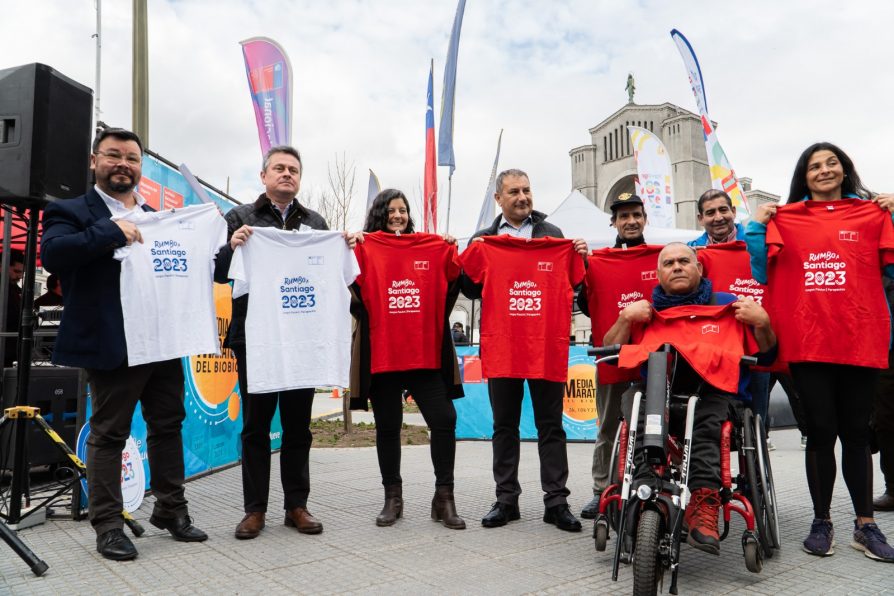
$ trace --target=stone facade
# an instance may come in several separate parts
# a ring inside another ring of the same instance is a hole
[[[672,166],[677,228],[698,230],[696,201],[700,194],[711,187],[710,175],[701,123],[699,116],[671,103],[656,105],[640,105],[629,103],[589,130],[591,144],[575,148],[570,151],[572,170],[572,188],[580,191],[598,206],[608,212],[608,199],[623,192],[634,192],[636,165],[626,126],[638,126],[648,129],[661,139],[668,151]],[[762,197],[772,195],[756,191]]]
[[[702,232],[697,220],[697,200],[702,193],[712,187],[700,116],[670,103],[655,105],[640,105],[629,103],[589,130],[590,144],[572,149],[569,153],[571,158],[572,190],[578,190],[598,207],[609,213],[608,203],[610,198],[625,192],[633,193],[636,174],[636,165],[626,126],[637,126],[648,129],[659,137],[667,149],[672,165],[674,198],[677,228],[693,230],[693,239]],[[475,344],[479,341],[480,303],[474,304],[461,295],[451,316],[451,322],[460,321]],[[779,196],[753,188],[751,178],[740,177],[739,180],[752,214],[760,204],[779,200]],[[570,336],[576,343],[587,343],[590,338],[590,319],[578,313],[573,316]]]

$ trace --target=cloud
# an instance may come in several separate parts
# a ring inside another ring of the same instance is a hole
[[[874,189],[891,191],[886,136],[894,132],[884,107],[894,91],[894,79],[886,75],[890,60],[888,23],[894,22],[894,5],[883,3],[808,2],[684,3],[575,0],[553,3],[524,0],[468,1],[459,54],[451,233],[470,234],[486,187],[499,129],[505,128],[501,166],[525,168],[531,175],[537,208],[549,212],[571,190],[569,150],[590,141],[587,130],[624,105],[627,72],[635,72],[638,104],[672,102],[692,111],[695,107],[680,59],[668,33],[675,26],[689,37],[701,61],[712,118],[719,123],[718,136],[738,173],[752,177],[756,187],[783,194],[798,153],[812,141],[828,138],[851,153],[865,181]],[[418,197],[424,161],[425,88],[430,58],[435,60],[435,93],[438,98],[455,3],[440,1],[312,1],[153,0],[149,2],[150,84],[150,147],[223,189],[230,179],[231,194],[246,202],[258,194],[259,147],[238,41],[260,35],[278,40],[287,50],[295,71],[293,141],[306,156],[305,190],[326,187],[328,163],[343,152],[357,167],[355,227],[360,227],[368,167],[376,171],[382,183]],[[0,68],[39,60],[90,86],[94,86],[94,2],[34,0],[5,6]],[[102,119],[110,124],[130,126],[131,2],[104,2],[103,6]],[[446,216],[447,168],[440,168],[441,218]]]

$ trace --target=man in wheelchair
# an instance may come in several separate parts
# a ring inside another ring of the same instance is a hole
[[[748,391],[749,371],[741,362],[742,355],[756,355],[759,364],[769,364],[775,359],[776,339],[767,312],[751,298],[739,299],[731,294],[713,292],[710,280],[702,277],[702,269],[693,248],[681,243],[670,243],[662,250],[658,259],[658,286],[653,290],[652,304],[645,300],[634,303],[622,310],[616,322],[604,337],[604,344],[631,344],[622,348],[618,365],[627,368],[639,366],[647,360],[649,353],[659,351],[664,344],[671,344],[678,355],[673,376],[672,394],[699,395],[695,408],[689,467],[688,485],[692,496],[684,514],[684,522],[688,529],[687,543],[709,554],[719,555],[718,516],[721,504],[721,427],[734,411],[733,400],[751,401]],[[629,421],[634,393],[644,390],[642,384],[634,384],[622,397],[623,412]],[[635,477],[652,472],[650,466],[637,466]],[[637,433],[638,445],[642,440],[642,433]],[[643,428],[642,408],[639,428]]]

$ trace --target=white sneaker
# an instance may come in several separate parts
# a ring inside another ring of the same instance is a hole
[[[802,435],[801,438],[800,442],[800,446],[802,450],[806,450],[807,441],[807,437]]]
[[[768,451],[775,451],[776,447],[773,443],[768,437],[766,443]]]

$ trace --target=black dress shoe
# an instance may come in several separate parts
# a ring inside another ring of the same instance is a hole
[[[601,495],[596,493],[587,505],[585,505],[580,514],[582,518],[589,519],[595,519],[599,512],[599,506]]]
[[[879,497],[873,500],[873,508],[877,511],[894,511],[894,493],[888,492],[887,491]]]
[[[511,505],[499,502],[495,502],[490,511],[482,520],[483,527],[491,528],[504,526],[510,521],[520,520],[520,513],[517,505]]]
[[[167,530],[177,541],[190,542],[201,542],[207,540],[207,534],[194,526],[191,519],[188,515],[174,518],[164,518],[152,515],[149,520],[152,525],[160,529]]]
[[[561,504],[546,508],[543,520],[544,522],[553,524],[558,528],[565,531],[574,532],[579,532],[582,528],[580,521],[573,516],[567,504]]]
[[[104,558],[116,561],[120,561],[131,560],[137,557],[138,553],[134,545],[119,527],[106,531],[97,537],[97,552],[101,554]]]

